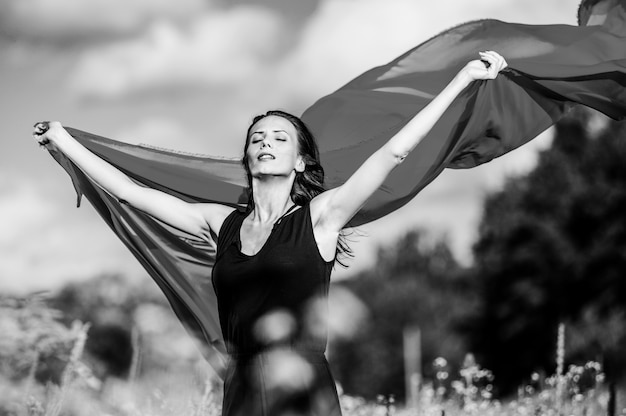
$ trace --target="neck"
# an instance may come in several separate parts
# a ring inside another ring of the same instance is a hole
[[[252,215],[253,222],[269,223],[273,223],[278,220],[293,203],[291,196],[291,192],[293,181],[286,178],[282,178],[274,177],[275,178],[264,179],[254,178],[252,183],[254,207]]]

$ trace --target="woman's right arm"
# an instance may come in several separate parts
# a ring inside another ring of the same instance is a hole
[[[128,204],[179,230],[207,241],[211,240],[211,234],[217,234],[225,218],[233,211],[232,207],[214,203],[189,203],[167,193],[154,189],[136,184],[125,174],[90,151],[78,142],[57,122],[49,122],[49,129],[45,129],[44,123],[39,123],[35,126],[34,137],[39,143],[54,146],[64,154],[100,187],[119,200]]]

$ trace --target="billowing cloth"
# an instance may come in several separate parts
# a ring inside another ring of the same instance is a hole
[[[579,26],[559,25],[534,26],[489,20],[466,23],[439,34],[389,63],[366,72],[335,92],[315,103],[301,116],[317,137],[328,188],[344,182],[366,158],[381,146],[448,83],[463,65],[483,50],[496,50],[506,58],[509,66],[495,81],[475,81],[458,97],[431,131],[354,218],[350,225],[359,225],[381,217],[404,205],[446,168],[470,168],[506,153],[529,141],[557,121],[573,106],[582,105],[594,108],[615,119],[626,119],[626,0],[588,0],[579,7]],[[71,176],[79,198],[85,195],[107,223],[137,258],[166,295],[174,311],[189,331],[200,339],[206,356],[216,368],[222,366],[224,349],[210,276],[216,247],[195,241],[119,201],[100,189],[61,153],[52,153]],[[245,177],[239,161],[216,158],[205,158],[126,144],[68,128],[69,132],[81,143],[141,184],[165,191],[187,201],[223,203],[232,206],[245,203]]]

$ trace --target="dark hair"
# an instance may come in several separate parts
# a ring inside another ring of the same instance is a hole
[[[249,145],[250,132],[256,123],[269,116],[277,116],[288,120],[295,128],[297,135],[298,151],[304,162],[305,168],[303,172],[297,172],[291,191],[291,199],[298,205],[302,206],[309,202],[316,196],[325,191],[324,182],[324,171],[320,161],[319,150],[315,139],[310,130],[300,118],[284,111],[272,110],[263,114],[255,116],[247,131],[242,162],[247,177],[248,187],[248,210],[252,210],[254,206],[252,182],[252,178],[247,159],[247,152]],[[340,232],[336,253],[336,261],[343,266],[346,266],[338,257],[352,256],[352,252],[347,244],[344,231]]]

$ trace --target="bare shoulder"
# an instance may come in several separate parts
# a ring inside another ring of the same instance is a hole
[[[213,233],[218,234],[224,221],[236,208],[226,205],[217,203],[199,203],[194,205],[200,212]]]

